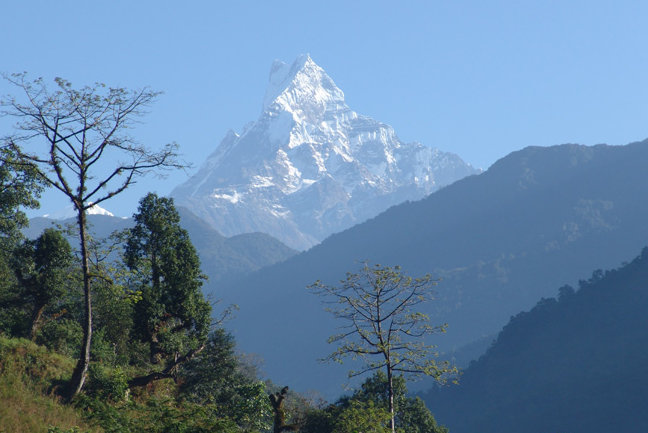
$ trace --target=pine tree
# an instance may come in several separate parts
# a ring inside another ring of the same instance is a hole
[[[178,365],[194,357],[205,347],[210,325],[211,306],[203,297],[201,287],[205,277],[201,272],[199,259],[186,231],[180,225],[180,219],[172,199],[159,197],[155,194],[150,193],[140,201],[138,212],[134,217],[135,225],[130,231],[125,250],[125,259],[128,267],[135,272],[138,288],[141,292],[141,299],[134,307],[134,320],[135,334],[149,346],[151,364],[162,366],[149,375],[132,379],[129,383],[133,386],[144,385],[154,380],[176,376]]]

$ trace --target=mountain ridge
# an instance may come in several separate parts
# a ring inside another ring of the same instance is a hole
[[[215,286],[226,280],[252,272],[269,265],[286,259],[297,252],[269,235],[262,233],[249,233],[231,237],[225,237],[184,207],[177,207],[181,220],[181,225],[189,234],[190,238],[200,257],[202,270],[209,278],[205,288],[207,292],[215,290]],[[107,238],[113,232],[133,227],[133,218],[116,217],[103,214],[89,214],[88,219],[92,235],[98,238]],[[61,220],[56,220],[44,217],[38,217],[30,219],[30,225],[22,231],[25,236],[32,239],[38,237],[45,228],[59,225],[64,227],[68,225],[76,228],[76,220],[72,218]],[[78,240],[71,239],[72,246],[77,246]]]
[[[321,300],[307,293],[305,287],[317,280],[332,285],[357,268],[359,261],[401,266],[413,278],[429,273],[441,280],[436,288],[438,300],[425,307],[435,323],[449,323],[448,332],[434,341],[446,353],[499,331],[509,317],[531,307],[543,296],[553,296],[555,287],[572,283],[592,269],[616,267],[648,242],[648,202],[639,199],[648,189],[648,144],[647,140],[623,146],[597,146],[563,145],[544,148],[526,148],[505,157],[482,174],[461,179],[421,200],[398,205],[365,222],[331,236],[310,250],[221,288],[219,294],[242,307],[231,327],[244,350],[256,350],[265,358],[268,371],[275,377],[298,381],[292,373],[298,370],[306,372],[294,386],[325,388],[337,385],[331,381],[319,383],[313,377],[324,374],[313,358],[327,355],[326,338],[335,332],[336,322],[322,310]],[[285,359],[277,350],[282,341],[293,340],[298,352]],[[265,329],[252,329],[248,323],[252,318],[263,321]],[[329,368],[344,377],[344,369]]]

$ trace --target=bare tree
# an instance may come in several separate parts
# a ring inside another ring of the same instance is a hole
[[[279,392],[268,394],[274,413],[273,433],[281,433],[291,431],[298,431],[300,427],[296,424],[286,424],[286,415],[284,405],[284,401],[288,393],[288,386],[286,386]]]
[[[183,167],[178,159],[177,144],[167,144],[160,150],[153,151],[135,141],[127,132],[159,94],[146,88],[134,91],[121,88],[111,88],[99,83],[77,89],[64,79],[55,78],[56,89],[50,92],[41,78],[31,81],[22,73],[3,77],[19,90],[20,96],[6,96],[0,103],[2,115],[17,118],[15,134],[5,138],[5,145],[21,158],[24,164],[34,169],[45,184],[63,193],[72,203],[77,214],[85,307],[84,315],[82,348],[70,383],[69,398],[79,393],[84,384],[90,359],[90,349],[92,334],[92,321],[91,276],[87,245],[87,213],[88,209],[121,193],[143,175],[155,170]]]
[[[414,311],[414,307],[433,298],[432,286],[436,284],[429,275],[416,279],[403,275],[399,267],[370,266],[365,263],[359,273],[347,273],[346,279],[341,281],[339,286],[327,286],[318,281],[308,288],[328,298],[327,302],[333,306],[327,309],[346,323],[342,328],[343,332],[329,337],[329,343],[337,343],[339,348],[326,359],[339,362],[348,357],[362,362],[362,369],[349,371],[349,378],[384,368],[387,375],[388,401],[391,415],[390,428],[395,433],[395,418],[393,374],[432,376],[441,382],[457,371],[447,362],[436,363],[435,346],[427,345],[424,340],[425,335],[445,332],[447,325],[433,326],[429,324],[429,316],[420,312]]]

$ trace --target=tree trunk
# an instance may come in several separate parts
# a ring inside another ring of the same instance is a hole
[[[284,406],[284,400],[287,395],[288,387],[286,386],[279,392],[273,394],[269,394],[269,399],[273,408],[274,414],[273,433],[281,433],[291,431],[298,431],[300,427],[296,424],[286,424],[285,421],[286,416]]]
[[[138,387],[142,387],[147,385],[155,381],[169,378],[172,379],[175,377],[172,374],[163,372],[154,372],[147,375],[143,376],[134,377],[128,381],[128,388]]]
[[[169,378],[175,379],[175,372],[181,364],[191,360],[201,352],[207,345],[203,344],[198,348],[190,351],[186,354],[182,356],[176,356],[174,362],[169,365],[161,372],[153,372],[147,375],[135,377],[128,381],[128,387],[134,387],[145,386],[154,381]]]
[[[92,311],[90,286],[89,263],[87,247],[86,218],[86,213],[83,207],[83,203],[78,204],[78,221],[82,262],[83,284],[85,306],[83,326],[83,339],[80,354],[70,382],[70,386],[69,399],[79,394],[83,387],[86,379],[90,360],[90,352],[92,332]]]
[[[149,331],[150,335],[150,362],[155,365],[156,365],[162,362],[162,354],[159,345],[159,340],[158,336],[159,324],[153,328],[154,329]],[[158,263],[157,262],[157,256],[156,252],[158,248],[156,244],[151,250],[151,271],[152,275],[151,280],[151,286],[154,294],[159,295],[161,291],[160,287],[161,281]]]
[[[32,315],[30,333],[30,337],[32,341],[34,341],[39,328],[40,322],[41,317],[46,306],[45,304],[39,304],[37,303],[34,308]]]
[[[395,417],[394,400],[393,379],[393,375],[392,370],[390,365],[388,363],[387,367],[388,389],[389,405],[389,409],[391,416],[390,422],[390,426],[392,433],[395,433]]]

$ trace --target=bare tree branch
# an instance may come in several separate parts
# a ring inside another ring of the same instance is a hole
[[[72,203],[77,212],[82,261],[85,309],[83,345],[70,384],[70,396],[77,394],[83,388],[90,359],[90,347],[92,332],[92,308],[90,284],[96,276],[90,273],[87,233],[86,210],[121,193],[140,177],[152,171],[185,167],[178,159],[177,145],[171,144],[156,152],[136,144],[125,132],[155,99],[160,94],[146,88],[134,91],[118,88],[108,88],[100,83],[76,89],[64,79],[56,78],[56,90],[49,91],[41,78],[30,82],[24,73],[3,76],[23,94],[22,100],[10,96],[0,99],[0,115],[16,118],[15,134],[5,139],[6,147],[10,149],[48,185],[62,192]],[[113,168],[100,167],[106,163]]]

